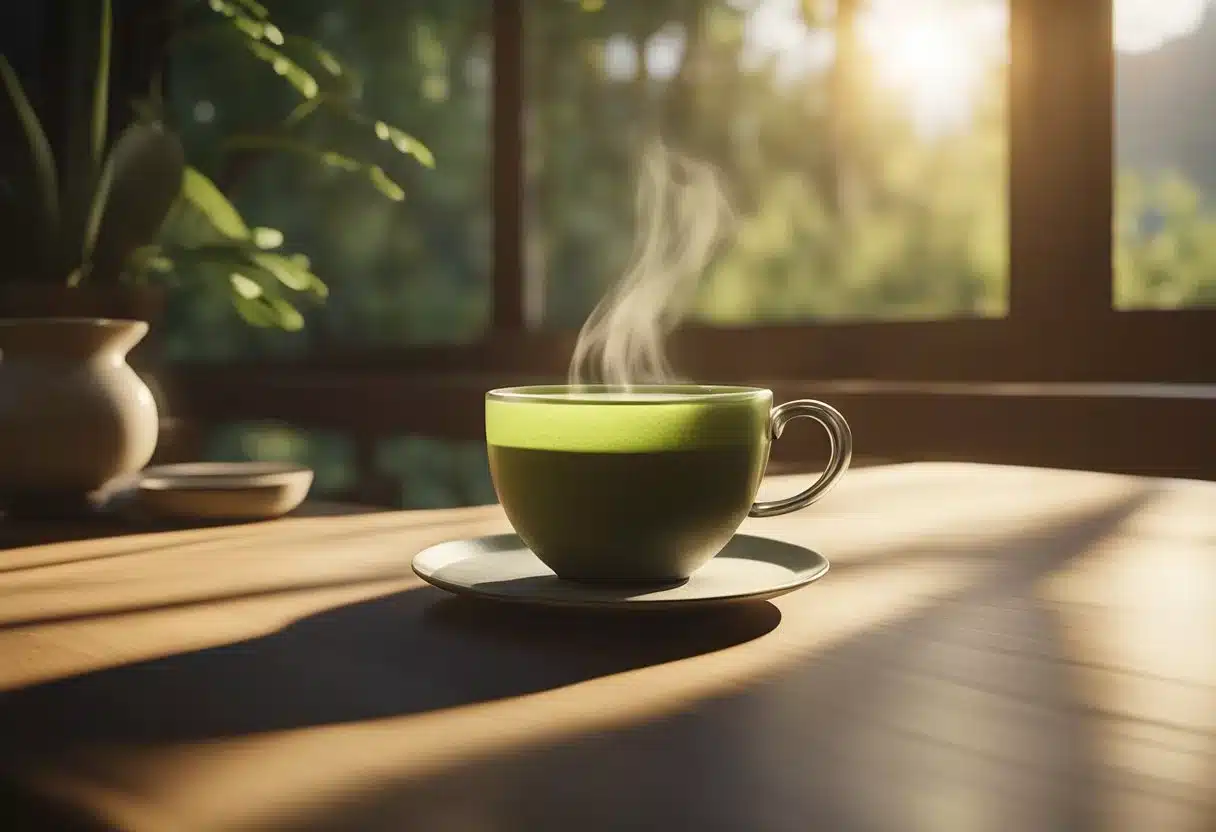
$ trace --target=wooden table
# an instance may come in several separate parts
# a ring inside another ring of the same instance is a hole
[[[921,464],[856,471],[817,507],[785,518],[749,521],[746,530],[813,546],[834,560],[828,578],[790,596],[715,614],[622,617],[522,610],[450,598],[411,577],[409,559],[428,543],[507,528],[498,508],[337,516],[19,548],[0,553],[0,770],[4,777],[0,828],[421,830],[425,832],[513,830],[945,830],[1207,832],[1216,828],[1216,484],[971,465]],[[791,493],[803,478],[777,478],[764,491]]]

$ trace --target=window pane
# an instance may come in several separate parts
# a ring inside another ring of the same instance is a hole
[[[1116,93],[1116,145],[1115,306],[1121,309],[1154,308],[1162,309],[1216,305],[1216,124],[1209,115],[1216,75],[1216,15],[1209,0],[1176,0],[1167,4],[1150,0],[1115,0]]]
[[[526,306],[530,319],[555,328],[578,327],[604,292],[631,264],[640,148],[655,135],[669,148],[715,167],[734,220],[698,278],[691,312],[704,322],[738,324],[820,319],[1003,316],[1007,297],[1007,1],[1003,0],[661,0],[646,3],[558,0],[526,0],[525,27],[528,200]],[[693,210],[690,228],[706,220]],[[665,259],[657,255],[651,265],[661,272]]]
[[[245,354],[289,354],[332,347],[474,340],[482,335],[488,319],[490,257],[489,162],[489,0],[431,3],[290,2],[270,5],[273,30],[249,17],[259,5],[184,0],[186,35],[176,41],[171,61],[169,111],[185,137],[189,161],[209,176],[243,213],[248,224],[282,231],[284,251],[303,254],[330,289],[326,302],[300,299],[307,326],[292,334],[249,326],[235,312],[231,265],[221,262],[179,269],[183,288],[174,294],[168,331],[169,351],[176,356],[221,358]],[[435,169],[424,166],[426,153],[391,128],[398,128],[433,152]]]

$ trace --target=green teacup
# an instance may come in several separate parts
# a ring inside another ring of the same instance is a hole
[[[848,467],[853,442],[847,423],[833,407],[811,400],[792,401],[773,409],[771,390],[729,386],[657,385],[626,388],[607,386],[533,386],[493,390],[486,396],[486,433],[490,466],[496,493],[519,537],[558,577],[578,581],[675,582],[685,579],[723,549],[745,517],[772,517],[808,506],[829,490]],[[831,457],[824,473],[810,488],[788,499],[770,502],[753,502],[768,460],[771,440],[780,436],[788,420],[805,416],[819,421],[831,436]]]

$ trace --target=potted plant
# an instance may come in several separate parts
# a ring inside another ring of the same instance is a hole
[[[144,467],[155,449],[159,423],[151,392],[125,361],[127,352],[147,333],[147,322],[112,318],[138,318],[138,300],[108,291],[118,280],[131,253],[154,239],[181,190],[184,161],[180,143],[159,124],[141,121],[126,128],[106,155],[110,10],[106,1],[102,9],[99,65],[86,118],[71,133],[58,158],[12,66],[0,55],[0,125],[8,150],[0,202],[0,248],[5,254],[5,279],[0,290],[0,448],[0,504],[10,512],[33,513],[76,511],[111,480]]]
[[[94,36],[96,67],[77,111],[71,114],[63,145],[55,152],[12,66],[0,55],[0,135],[11,150],[0,163],[0,248],[6,255],[0,266],[0,508],[28,511],[78,506],[113,479],[144,467],[155,448],[158,424],[156,406],[145,383],[126,364],[125,357],[158,314],[163,286],[195,269],[220,276],[239,314],[252,325],[299,329],[305,323],[294,302],[297,297],[324,298],[327,289],[302,256],[279,252],[283,235],[270,228],[251,228],[210,178],[187,164],[180,139],[165,124],[156,94],[136,107],[139,116],[108,144],[109,86],[112,15],[110,0],[100,0],[95,21],[73,21]],[[348,97],[324,86],[283,50],[284,38],[257,2],[210,0],[208,8],[228,19],[220,34],[265,63],[298,90],[307,104],[277,129],[249,139],[243,150],[282,150],[364,177],[389,199],[402,199],[402,189],[378,166],[309,144],[291,131],[320,108],[333,110],[396,150],[428,165],[434,163],[425,147],[402,131],[358,114]],[[328,53],[303,41],[331,77],[345,71]]]
[[[255,235],[204,176],[186,167],[181,142],[158,119],[142,117],[124,129],[106,152],[111,15],[109,0],[99,4],[98,62],[86,111],[70,125],[65,142],[56,154],[12,66],[0,55],[0,131],[7,151],[0,192],[0,248],[5,253],[0,286],[0,506],[12,513],[76,512],[111,481],[146,466],[155,448],[159,427],[156,404],[146,383],[126,364],[126,355],[146,333],[156,300],[144,288],[146,276],[171,267],[173,257],[208,256],[230,262],[232,288],[251,304],[281,314],[278,291],[265,283],[316,293],[325,288],[300,261],[267,250],[279,242]],[[170,219],[179,231],[169,241],[162,238]]]

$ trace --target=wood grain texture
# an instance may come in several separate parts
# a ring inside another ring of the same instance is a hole
[[[19,828],[242,829],[597,830],[647,828],[715,830],[1211,830],[1216,823],[1216,484],[973,465],[919,464],[857,470],[815,508],[783,518],[748,521],[745,531],[811,545],[834,560],[828,578],[790,596],[718,614],[622,617],[519,610],[451,599],[411,577],[409,559],[432,542],[507,529],[499,508],[321,517],[10,549],[0,555],[0,805]],[[795,490],[806,478],[781,476],[765,483],[766,498]]]

